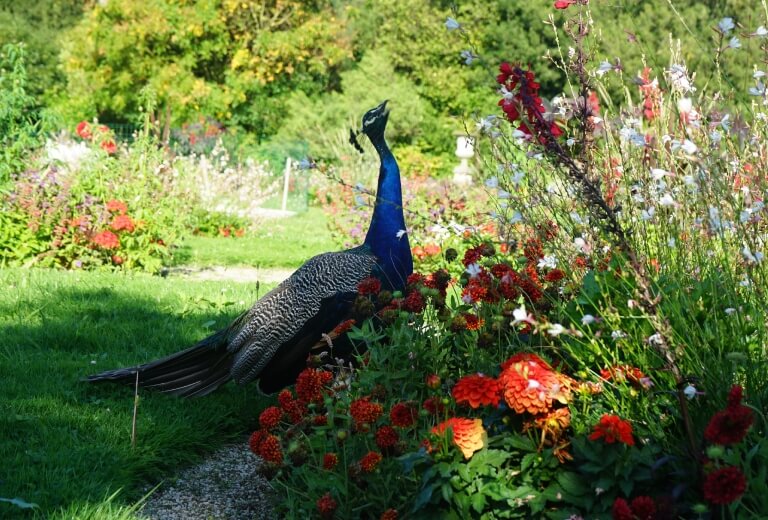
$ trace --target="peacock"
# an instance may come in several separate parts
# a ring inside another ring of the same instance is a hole
[[[378,278],[383,289],[392,291],[403,290],[414,267],[404,219],[399,166],[384,137],[389,114],[385,101],[364,114],[359,132],[352,132],[350,140],[357,148],[356,133],[364,133],[370,140],[381,160],[375,204],[369,228],[362,245],[344,251],[323,253],[310,259],[290,276],[227,326],[187,349],[164,358],[135,367],[112,370],[89,376],[87,380],[91,382],[109,381],[133,385],[138,378],[139,386],[174,395],[187,397],[207,395],[231,379],[240,385],[258,380],[259,389],[266,393],[273,393],[295,382],[313,349],[323,341],[327,333],[351,317],[360,282],[370,277]]]

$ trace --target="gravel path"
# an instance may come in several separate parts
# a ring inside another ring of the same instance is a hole
[[[139,516],[147,520],[266,520],[276,518],[271,502],[274,498],[274,492],[268,481],[259,474],[260,460],[249,449],[247,443],[222,448],[199,465],[184,470],[175,481],[169,481],[149,497]]]

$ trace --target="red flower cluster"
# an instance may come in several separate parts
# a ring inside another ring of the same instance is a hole
[[[354,400],[350,405],[350,414],[353,420],[355,429],[358,431],[367,431],[370,426],[383,414],[383,408],[380,404],[371,402],[369,397]]]
[[[323,458],[323,468],[326,470],[333,470],[339,462],[338,455],[335,453],[326,453]]]
[[[327,371],[311,368],[307,368],[300,373],[297,379],[295,388],[297,396],[304,404],[315,403],[322,403],[323,399],[323,388],[333,380],[333,373]]]
[[[113,199],[106,202],[106,209],[111,212],[116,212],[120,214],[125,214],[128,210],[127,204],[125,202]]]
[[[719,411],[712,417],[705,430],[704,435],[705,439],[714,444],[727,445],[739,443],[743,440],[752,424],[754,419],[753,412],[751,409],[741,404],[742,396],[742,387],[738,385],[734,385],[730,390],[727,407],[723,410]]]
[[[590,440],[594,440],[603,439],[604,442],[611,444],[618,441],[630,446],[635,444],[632,432],[632,427],[630,423],[615,415],[605,414],[601,418],[598,424],[594,426],[593,432],[589,437]]]
[[[382,285],[380,280],[374,277],[369,277],[362,280],[358,285],[358,293],[362,296],[373,295],[377,295],[381,290]]]
[[[249,440],[249,446],[252,451],[266,462],[277,465],[281,465],[283,461],[283,454],[279,438],[263,430],[258,430],[252,434]]]
[[[414,424],[417,416],[417,410],[412,405],[405,403],[397,403],[392,408],[390,412],[390,420],[395,427],[408,428]]]
[[[377,452],[369,451],[360,461],[360,466],[364,473],[370,473],[374,471],[383,458],[381,454]]]
[[[100,125],[98,128],[98,134],[102,136],[103,138],[99,145],[104,150],[109,154],[114,154],[117,150],[117,146],[113,139],[107,137],[110,131],[108,127],[104,125]],[[76,127],[76,132],[79,137],[86,140],[91,140],[94,136],[91,126],[87,121],[81,121]]]
[[[283,411],[279,408],[275,406],[271,406],[262,411],[259,417],[259,423],[262,429],[267,430],[272,430],[277,427],[283,415]]]
[[[452,389],[452,394],[457,404],[461,404],[465,403],[475,409],[481,406],[490,406],[497,407],[500,400],[500,386],[496,379],[479,374],[462,377]]]
[[[629,503],[624,498],[617,498],[614,502],[612,509],[612,516],[613,520],[655,520],[657,509],[656,502],[650,496],[638,496]]]
[[[293,395],[290,390],[287,389],[280,392],[278,396],[278,402],[282,410],[289,418],[292,423],[296,424],[303,420],[308,413],[308,409],[305,403],[299,399],[294,399]]]
[[[403,303],[403,308],[409,312],[418,313],[422,312],[426,307],[426,303],[422,295],[418,290],[414,290],[408,294]]]
[[[518,66],[513,66],[505,62],[500,65],[500,73],[497,77],[497,81],[505,91],[505,97],[500,100],[498,104],[504,112],[508,120],[513,123],[520,120],[523,113],[527,115],[527,123],[521,120],[517,130],[527,135],[535,135],[542,144],[546,144],[552,139],[562,136],[562,132],[556,123],[547,121],[544,116],[546,111],[538,94],[540,86],[535,80],[534,74],[531,70],[525,71]]]
[[[112,221],[111,226],[114,231],[120,231],[124,230],[130,233],[134,231],[135,225],[133,221],[129,215],[122,214],[114,217]]]
[[[652,121],[657,117],[660,111],[661,91],[656,80],[651,81],[650,76],[651,68],[645,67],[640,76],[641,83],[639,87],[640,92],[643,97],[643,115],[647,121]]]
[[[81,121],[76,127],[76,132],[80,138],[88,140],[91,139],[93,135],[91,130],[90,125],[87,121]]]
[[[572,5],[579,4],[583,5],[587,5],[590,0],[556,0],[554,3],[554,7],[561,10],[566,9]]]
[[[393,447],[398,443],[399,438],[397,431],[390,426],[383,426],[377,430],[375,434],[375,441],[377,445],[382,451]]]
[[[104,249],[116,249],[120,247],[119,237],[110,231],[106,230],[99,233],[92,237],[91,241],[95,244]]]
[[[317,500],[316,505],[322,519],[332,519],[338,506],[338,503],[332,497],[330,493],[326,493],[321,497]]]
[[[703,487],[703,491],[705,499],[714,504],[728,504],[736,500],[743,495],[747,487],[746,478],[739,468],[732,466],[727,466],[711,472],[706,475]]]

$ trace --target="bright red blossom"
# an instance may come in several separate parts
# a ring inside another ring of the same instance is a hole
[[[390,419],[393,425],[398,427],[405,428],[412,426],[414,423],[417,415],[417,411],[412,405],[405,403],[397,403],[392,408],[390,412]]]
[[[612,507],[612,516],[613,520],[634,520],[634,516],[632,511],[629,505],[625,499],[621,498],[616,498]]]
[[[632,435],[632,427],[630,423],[615,415],[605,414],[601,418],[598,424],[594,426],[593,432],[589,437],[590,440],[596,440],[603,439],[604,442],[611,444],[618,441],[630,446],[634,446],[634,439]]]
[[[91,239],[93,243],[99,246],[104,249],[116,249],[120,247],[119,238],[113,232],[109,231],[103,231],[95,235],[92,239]]]
[[[741,442],[746,435],[754,420],[754,415],[751,409],[741,404],[742,394],[742,388],[738,385],[734,385],[729,393],[728,404],[724,410],[719,411],[712,417],[705,430],[704,435],[705,439],[710,442],[715,444],[726,445],[735,444]]]
[[[383,512],[379,520],[397,520],[398,518],[398,513],[396,509],[390,508]]]
[[[259,417],[259,423],[262,429],[267,430],[271,430],[277,427],[282,417],[283,413],[281,409],[275,406],[270,406],[261,413]]]
[[[377,430],[375,434],[375,440],[378,447],[383,450],[394,447],[397,443],[399,439],[398,433],[395,429],[390,426],[383,426]]]
[[[326,493],[321,497],[317,500],[316,505],[321,517],[325,519],[329,519],[333,517],[335,512],[338,507],[338,503],[333,499],[330,493]]]
[[[116,144],[113,140],[110,139],[103,141],[100,143],[100,147],[106,152],[111,155],[112,154],[114,154],[117,150],[117,146]]]
[[[276,436],[271,434],[267,434],[260,443],[256,452],[264,461],[278,465],[281,465],[283,461],[283,455],[279,438]]]
[[[323,399],[323,386],[332,380],[333,375],[329,372],[312,368],[307,368],[300,373],[296,382],[296,393],[299,400],[306,404],[313,403],[322,403]]]
[[[380,404],[371,402],[369,397],[354,400],[350,406],[350,414],[353,419],[355,429],[359,431],[365,430],[377,420],[383,414],[383,408]]]
[[[338,455],[335,453],[326,453],[323,458],[323,468],[330,471],[334,469],[338,463]]]
[[[361,281],[358,285],[358,293],[363,296],[370,295],[377,295],[381,290],[381,281],[374,277],[368,277]]]
[[[360,466],[364,473],[370,473],[374,471],[383,458],[381,454],[377,452],[369,451],[360,461]]]
[[[743,495],[746,490],[747,484],[745,476],[740,469],[734,466],[727,466],[714,471],[708,474],[705,479],[703,486],[703,491],[705,499],[715,504],[719,504],[724,505],[733,502]]]
[[[92,137],[92,133],[90,125],[87,121],[81,121],[76,127],[76,133],[83,139],[89,139]]]
[[[258,449],[261,444],[263,440],[268,434],[268,432],[264,430],[255,430],[251,435],[249,439],[249,447],[254,454],[258,454]]]
[[[483,319],[473,314],[466,313],[461,316],[465,319],[466,326],[465,324],[466,329],[471,331],[478,330],[483,327],[484,323],[485,323]]]
[[[439,399],[435,397],[430,397],[423,402],[422,408],[432,415],[441,415],[445,411],[445,407]]]
[[[129,215],[122,214],[114,217],[112,221],[111,226],[113,230],[118,231],[124,230],[130,233],[134,231],[135,225],[133,221]]]
[[[500,399],[500,386],[496,379],[479,374],[462,377],[452,389],[452,394],[457,404],[467,404],[472,408],[478,408],[482,406],[490,406],[497,407]]]
[[[128,209],[126,203],[122,201],[112,199],[106,203],[106,209],[111,212],[116,212],[122,214],[126,214]]]
[[[555,372],[550,365],[534,354],[526,353],[520,353],[513,356],[501,365],[502,371],[498,379],[506,403],[518,413],[527,412],[536,415],[550,411],[555,400],[563,404],[567,403],[571,397],[567,382],[568,378]]]
[[[425,308],[426,304],[423,297],[419,292],[414,290],[406,297],[403,304],[403,308],[409,312],[418,313],[422,312]]]

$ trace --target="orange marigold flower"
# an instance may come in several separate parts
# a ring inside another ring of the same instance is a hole
[[[133,221],[130,216],[123,214],[115,216],[115,217],[112,221],[111,226],[113,230],[118,231],[124,230],[130,233],[134,231],[135,225]]]
[[[412,405],[405,403],[397,403],[392,408],[390,412],[390,419],[393,425],[398,427],[405,428],[412,426],[414,424],[417,414],[417,410]]]
[[[485,324],[484,320],[473,314],[466,313],[461,316],[464,318],[466,325],[465,324],[466,329],[471,331],[478,330]]]
[[[307,368],[298,375],[295,388],[298,399],[304,403],[322,403],[323,399],[323,387],[324,381],[329,381],[329,377],[323,375],[326,371],[311,368]]]
[[[398,513],[396,509],[390,508],[383,512],[381,516],[380,515],[380,520],[397,520],[398,518]]]
[[[270,406],[261,413],[259,417],[259,423],[262,429],[267,430],[271,430],[275,428],[279,423],[282,417],[283,413],[281,409],[275,406]]]
[[[320,514],[322,519],[329,519],[333,517],[337,508],[338,508],[338,503],[334,500],[329,492],[318,499],[316,503],[316,506]]]
[[[383,457],[379,452],[369,451],[360,461],[360,466],[364,473],[370,473],[374,471],[383,458]]]
[[[259,444],[257,453],[264,461],[278,465],[281,465],[283,461],[283,455],[279,438],[276,436],[268,433]]]
[[[326,470],[333,470],[338,463],[339,459],[337,453],[326,453],[323,458],[323,468]]]
[[[570,399],[571,395],[563,376],[553,371],[551,366],[533,354],[523,353],[512,357],[502,365],[502,372],[498,379],[503,391],[504,398],[508,405],[518,413],[528,412],[534,415],[545,413],[551,410],[554,400],[566,404]]]
[[[487,445],[487,433],[483,427],[481,419],[451,418],[434,427],[431,432],[442,436],[449,428],[452,432],[452,441],[460,450],[466,459],[471,458],[474,453]]]
[[[589,437],[590,440],[597,440],[602,438],[604,442],[611,444],[618,441],[630,446],[635,444],[632,432],[632,427],[630,423],[615,415],[609,414],[605,414],[601,418],[598,424],[594,426],[593,432]]]
[[[370,402],[370,398],[366,397],[352,401],[350,408],[350,414],[353,419],[355,429],[359,431],[365,431],[383,414],[383,407],[377,403]]]
[[[104,249],[115,249],[119,248],[120,244],[119,239],[113,232],[109,231],[102,231],[94,236],[91,240],[93,243],[99,246]]]
[[[390,426],[386,425],[378,429],[375,434],[375,441],[378,447],[383,450],[394,447],[399,439],[397,431]]]
[[[121,214],[125,214],[127,212],[128,208],[126,203],[118,200],[112,199],[106,203],[106,209],[111,212],[116,212]]]
[[[471,408],[478,408],[481,406],[490,406],[497,407],[500,399],[500,386],[496,379],[480,374],[462,377],[452,389],[452,394],[458,405],[459,404],[467,403]]]

